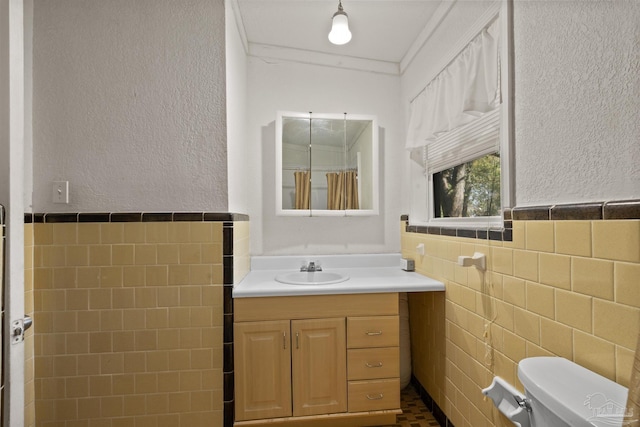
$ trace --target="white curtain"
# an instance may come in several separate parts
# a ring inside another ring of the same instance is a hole
[[[463,49],[450,64],[437,75],[410,104],[410,118],[406,146],[410,150],[427,145],[446,133],[470,122],[490,111],[494,110],[501,102],[500,92],[499,55],[499,20],[497,19],[490,24]]]

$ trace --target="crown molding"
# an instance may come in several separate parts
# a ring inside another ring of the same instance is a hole
[[[400,75],[398,63],[368,59],[324,53],[315,51],[289,48],[263,44],[249,43],[248,55],[256,57],[282,61],[325,66],[359,71],[363,71],[383,74],[396,75]]]

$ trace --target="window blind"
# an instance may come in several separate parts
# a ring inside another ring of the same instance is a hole
[[[491,111],[484,114],[472,122],[438,136],[435,140],[425,147],[427,151],[426,160],[427,173],[432,174],[495,152],[499,151],[500,137],[501,105]]]

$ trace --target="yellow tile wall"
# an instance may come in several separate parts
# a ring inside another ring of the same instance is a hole
[[[481,393],[481,389],[489,385],[493,376],[499,375],[523,391],[522,385],[517,378],[517,364],[524,357],[555,355],[567,358],[625,386],[629,384],[632,363],[640,324],[640,220],[607,220],[603,221],[513,221],[513,242],[502,242],[410,233],[405,232],[405,222],[401,223],[402,255],[416,260],[416,271],[443,281],[447,287],[445,292],[410,294],[410,307],[413,373],[456,427],[512,426]],[[473,250],[487,254],[488,270],[484,275],[470,268],[463,271],[456,264],[457,255],[469,255]],[[415,248],[418,243],[425,244],[425,256],[417,255]]]
[[[24,383],[25,391],[24,402],[25,406],[24,419],[24,423],[25,427],[31,427],[35,426],[35,394],[34,371],[34,328],[31,328],[25,332],[24,351]],[[34,315],[33,262],[34,234],[32,224],[25,224],[24,229],[24,262],[25,266],[24,283],[24,292],[25,314],[32,317]]]
[[[38,426],[47,427],[120,427],[161,426],[218,427],[223,425],[223,222],[159,222],[155,223],[49,223],[33,225],[34,242],[33,255],[35,337],[35,417]]]
[[[237,283],[243,279],[250,271],[250,221],[240,221],[234,222],[233,247],[234,269],[234,283]]]

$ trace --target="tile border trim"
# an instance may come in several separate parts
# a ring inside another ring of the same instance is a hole
[[[517,207],[511,208],[513,220],[524,220],[528,221],[535,220],[613,220],[630,219],[628,220],[640,219],[640,199],[634,199],[630,200],[621,200],[602,202],[592,202],[568,204],[560,204],[544,206]]]
[[[234,237],[234,222],[228,220],[224,220],[222,233],[223,259],[223,373],[223,427],[233,427],[235,411],[235,395],[234,384],[235,380],[234,359],[233,353],[234,347],[233,324],[234,315],[232,294],[234,279],[233,275],[234,265],[233,241]],[[181,216],[182,220],[189,216]]]
[[[462,228],[433,226],[411,225],[408,222],[408,217],[404,214],[401,219],[406,223],[405,232],[423,234],[440,235],[454,237],[462,237],[476,239],[500,241],[512,241],[513,234],[511,221],[505,221],[505,228],[470,228],[466,227]]]
[[[244,214],[225,212],[100,212],[60,213],[52,212],[50,213],[25,213],[24,218],[24,223],[76,223],[99,222],[111,222],[115,223],[128,222],[177,222],[181,221],[204,222],[219,222],[226,221],[230,222],[249,221],[249,216]]]
[[[409,225],[409,215],[402,215],[400,220],[406,223],[406,232],[470,238],[486,240],[513,241],[513,221],[532,221],[593,220],[629,220],[640,219],[640,198],[631,200],[626,200],[603,202],[591,202],[575,204],[565,204],[504,208],[503,213],[503,228],[478,228],[417,225]]]

